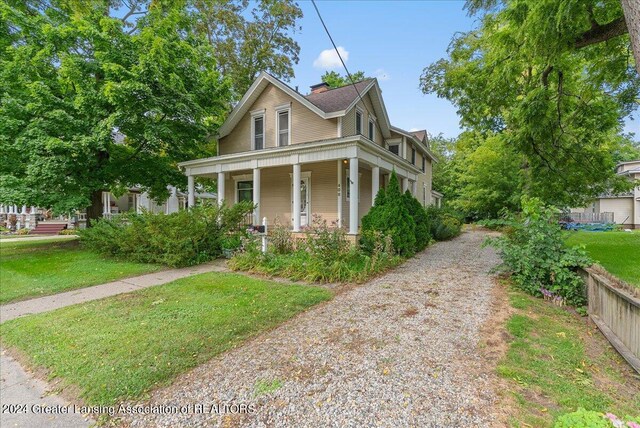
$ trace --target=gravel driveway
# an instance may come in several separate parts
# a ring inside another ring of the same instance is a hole
[[[493,280],[488,270],[499,262],[491,248],[480,248],[487,232],[469,231],[452,241],[435,244],[394,271],[372,281],[339,294],[333,300],[306,312],[275,329],[185,374],[170,386],[154,391],[146,403],[178,406],[204,404],[206,412],[211,411],[210,405],[218,403],[220,412],[225,402],[255,406],[255,412],[238,414],[236,406],[227,414],[208,413],[147,415],[119,420],[125,426],[150,426],[361,427],[447,427],[496,425],[490,410],[498,400],[492,385],[492,370],[483,360],[478,349],[479,329],[489,313]]]

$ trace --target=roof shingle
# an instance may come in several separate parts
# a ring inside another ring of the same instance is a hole
[[[312,93],[304,97],[307,98],[306,99],[326,113],[328,113],[345,110],[358,96],[358,92],[363,95],[363,91],[374,79],[365,79],[365,80],[355,83],[356,90],[352,84],[318,93]]]

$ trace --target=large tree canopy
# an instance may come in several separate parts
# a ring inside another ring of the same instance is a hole
[[[261,71],[266,71],[275,76],[286,81],[294,76],[293,65],[298,63],[300,48],[291,35],[298,29],[297,22],[302,16],[302,11],[293,0],[260,0],[250,4],[248,0],[189,0],[190,12],[194,19],[195,30],[199,33],[205,35],[214,48],[221,73],[231,78],[236,99],[241,97]]]
[[[156,2],[132,24],[126,18],[109,16],[117,4],[105,1],[86,2],[12,0],[0,4],[0,51],[0,202],[46,206],[61,211],[92,206],[89,215],[99,214],[100,194],[102,190],[138,185],[155,196],[165,196],[167,184],[181,185],[185,179],[176,166],[177,162],[201,156],[208,151],[208,138],[220,124],[230,99],[230,85],[222,79],[217,69],[214,49],[208,41],[192,31],[192,23],[183,4]]]
[[[351,79],[350,81],[349,76],[345,75],[344,76],[337,72],[333,71],[326,71],[321,77],[322,82],[326,83],[332,88],[336,88],[367,79],[368,78],[363,71],[357,71],[351,74]]]
[[[625,183],[613,176],[613,168],[616,160],[613,155],[620,147],[623,120],[637,108],[640,84],[619,0],[507,0],[502,2],[470,1],[471,6],[494,6],[483,14],[477,30],[454,36],[448,52],[450,56],[426,67],[421,80],[421,90],[449,99],[457,106],[463,127],[483,135],[483,139],[499,134],[501,143],[523,157],[520,166],[526,192],[561,206],[578,205],[604,190],[621,188]]]

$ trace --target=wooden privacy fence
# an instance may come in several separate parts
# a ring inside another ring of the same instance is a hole
[[[640,291],[613,276],[600,266],[595,265],[580,272],[586,283],[588,302],[588,312],[590,317],[608,340],[636,371],[640,374]]]

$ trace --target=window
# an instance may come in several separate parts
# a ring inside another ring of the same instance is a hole
[[[254,150],[260,150],[264,149],[264,116],[257,116],[253,118],[253,146]]]
[[[397,144],[392,144],[394,145],[389,145],[389,151],[397,155],[399,155],[399,145]]]
[[[425,172],[426,170],[426,159],[424,155],[422,157],[422,163],[421,168],[422,172]]]
[[[360,111],[356,111],[355,119],[356,121],[356,135],[362,135],[362,114]]]
[[[277,114],[277,135],[278,147],[286,146],[290,144],[290,119],[289,115],[290,111],[287,107],[287,109],[278,111]]]
[[[368,134],[369,138],[371,141],[375,141],[375,131],[374,122],[371,118],[369,121]]]
[[[412,147],[411,152],[411,162],[414,166],[416,163],[416,151],[414,147]]]
[[[253,181],[237,181],[237,202],[253,201]]]

